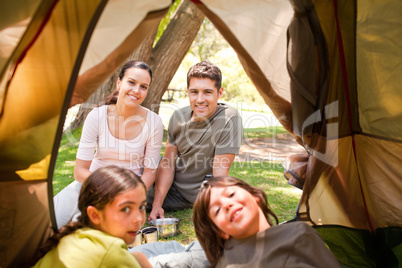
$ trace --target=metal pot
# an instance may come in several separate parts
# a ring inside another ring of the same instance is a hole
[[[149,221],[148,224],[156,227],[158,230],[159,237],[164,238],[171,237],[176,235],[181,232],[179,230],[180,223],[180,219],[176,218],[163,218],[161,219],[157,219]]]

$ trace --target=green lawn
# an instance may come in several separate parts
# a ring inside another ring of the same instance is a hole
[[[250,161],[248,162],[234,162],[228,174],[242,179],[252,185],[262,188],[267,194],[271,207],[278,216],[280,222],[293,219],[297,205],[301,194],[300,190],[288,184],[283,175],[283,168],[280,163],[261,161]],[[56,194],[74,180],[73,173],[76,153],[78,146],[81,133],[81,128],[72,133],[65,133],[62,139],[54,173],[54,179],[53,184],[54,190],[54,194]],[[171,238],[164,239],[164,241],[175,240],[183,244],[188,244],[196,239],[192,221],[192,209],[166,213],[164,217],[175,217],[181,219],[180,228],[181,234]],[[272,127],[268,128],[244,129],[244,137],[249,139],[256,138],[268,138],[286,132],[282,127]],[[166,140],[166,133],[164,136],[164,145]],[[163,147],[161,155],[165,149]]]

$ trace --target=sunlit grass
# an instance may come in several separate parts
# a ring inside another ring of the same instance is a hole
[[[244,139],[263,138],[272,138],[276,136],[277,135],[289,133],[281,126],[271,126],[269,127],[250,128],[244,129],[243,134]]]
[[[81,127],[73,132],[68,132],[64,133],[61,142],[59,149],[54,172],[53,181],[53,191],[55,195],[63,189],[74,180],[73,173],[75,164],[76,154],[78,147],[81,134]]]

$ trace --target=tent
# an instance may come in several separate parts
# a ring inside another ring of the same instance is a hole
[[[319,231],[330,248],[345,267],[402,267],[402,171],[399,167],[402,160],[402,77],[402,29],[402,2],[389,0],[247,0],[193,0],[194,4],[203,11],[238,54],[239,60],[267,104],[281,123],[306,150],[306,154],[290,157],[285,167],[285,176],[291,184],[304,189],[296,214],[296,219],[308,222]],[[53,210],[52,177],[65,118],[70,103],[82,102],[99,87],[157,25],[171,4],[169,0],[136,1],[132,0],[16,0],[1,2],[0,14],[0,267],[23,267],[56,226]]]

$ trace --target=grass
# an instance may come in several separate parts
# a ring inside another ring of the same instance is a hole
[[[73,173],[76,157],[76,153],[78,148],[79,142],[81,135],[82,128],[78,128],[73,132],[68,132],[70,131],[64,133],[60,144],[53,177],[53,194],[55,195],[63,189],[74,180]]]
[[[273,126],[269,126],[271,127],[266,127],[252,128],[244,129],[243,133],[243,137],[247,139],[264,138],[272,138],[277,135],[281,134],[285,134],[288,133],[283,127]]]
[[[283,175],[283,168],[280,163],[276,162],[258,161],[251,161],[247,162],[234,162],[228,174],[245,180],[249,184],[262,188],[266,192],[270,206],[277,215],[280,222],[293,219],[297,205],[301,194],[300,190],[288,184]],[[63,135],[55,168],[53,185],[54,189],[54,195],[56,194],[74,180],[73,175],[73,171],[75,163],[75,158],[82,129],[78,129],[72,133],[68,132]],[[173,217],[181,219],[180,228],[181,234],[171,238],[161,239],[161,241],[168,241],[175,240],[183,244],[188,244],[196,239],[192,219],[192,209],[166,213],[164,217]],[[272,138],[273,135],[283,134],[287,132],[281,127],[271,127],[267,128],[245,129],[243,136],[249,139],[258,138]],[[164,145],[166,141],[166,132],[164,138]],[[161,155],[165,151],[163,146]],[[145,223],[144,227],[149,226]]]

